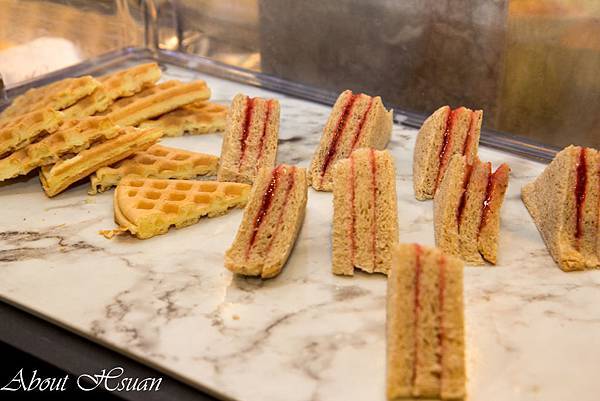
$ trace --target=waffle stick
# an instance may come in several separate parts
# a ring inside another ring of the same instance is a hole
[[[47,136],[39,141],[19,150],[0,160],[0,181],[27,174],[35,168],[54,163],[60,160],[60,156],[70,153],[76,153],[89,147],[94,142],[115,137],[119,132],[119,128],[107,117],[89,117],[80,121],[76,120],[67,121],[55,132]]]
[[[227,107],[218,104],[207,102],[195,102],[190,104],[180,107],[155,119],[142,122],[139,126],[141,128],[161,128],[164,132],[164,136],[172,137],[181,136],[186,133],[193,134],[204,134],[214,132],[220,132],[225,130],[227,114]]]
[[[0,129],[0,157],[5,156],[9,153],[24,147],[45,134],[55,132],[63,120],[62,114],[50,108],[43,108],[12,119]]]
[[[91,177],[91,184],[90,195],[105,191],[119,183],[122,178],[130,174],[136,175],[140,177],[146,177],[166,179],[189,179],[203,175],[216,174],[219,157],[203,153],[192,152],[180,149],[167,147],[156,144],[146,150],[137,152],[131,157],[122,161],[115,166],[99,168]]]
[[[40,179],[47,196],[52,197],[63,191],[72,184],[88,176],[100,168],[113,164],[130,156],[136,152],[147,148],[159,140],[162,134],[159,130],[141,130],[131,127],[127,127],[120,130],[119,134],[113,138],[95,145],[81,152],[70,159],[62,160],[51,166],[44,166],[40,171]]]
[[[210,90],[207,86],[204,81],[197,81],[186,83],[182,83],[178,81],[168,81],[148,88],[137,94],[130,97],[120,99],[111,105],[103,114],[107,115],[116,123],[122,126],[133,126],[137,125],[143,121],[156,117],[193,102],[207,100],[210,96]]]
[[[128,231],[140,239],[144,239],[167,232],[171,226],[179,228],[194,224],[203,216],[212,217],[226,213],[230,208],[239,207],[244,207],[247,202],[251,187],[247,184],[225,182],[181,180],[145,179],[130,175],[125,177],[119,184],[114,193],[114,201],[115,221],[119,228],[112,230],[100,231],[107,239]]]
[[[92,115],[105,110],[118,98],[131,96],[141,91],[144,87],[154,84],[161,77],[161,71],[156,63],[148,63],[139,65],[98,78],[101,85],[89,95],[81,99],[75,104],[64,110],[65,118],[80,118]]]
[[[15,98],[11,105],[4,110],[0,115],[0,120],[11,118],[28,113],[37,109],[49,107],[55,110],[62,110],[72,105],[80,99],[90,94],[102,84],[91,76],[84,76],[77,78],[69,78],[38,88],[34,88],[29,90],[22,95]]]

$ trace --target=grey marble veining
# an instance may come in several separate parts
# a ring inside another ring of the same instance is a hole
[[[269,281],[235,277],[223,267],[223,254],[233,239],[242,214],[240,210],[144,241],[128,237],[105,240],[97,231],[113,227],[112,193],[88,197],[86,185],[79,185],[52,199],[46,199],[35,176],[0,187],[2,229],[0,233],[0,297],[154,366],[200,388],[208,388],[233,399],[255,401],[385,400],[385,276],[358,273],[352,278],[334,276],[330,273],[332,194],[310,191],[305,222],[293,253],[281,275]],[[503,211],[498,266],[465,268],[468,391],[470,400],[596,400],[600,387],[596,372],[600,358],[600,274],[596,271],[564,274],[552,261],[519,196],[521,186],[540,173],[545,166],[482,147],[481,159],[509,163],[513,172]],[[216,101],[226,103],[239,91],[253,95],[274,96],[280,100],[282,113],[279,161],[308,166],[329,111],[327,107],[170,68],[167,76],[187,80],[200,77],[208,81]],[[411,163],[415,131],[395,125],[390,147],[396,162],[401,241],[433,244],[432,204],[415,200],[412,192]],[[218,154],[221,141],[220,134],[167,139],[164,144]]]

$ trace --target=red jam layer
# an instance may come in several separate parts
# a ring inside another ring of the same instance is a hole
[[[467,165],[465,174],[462,185],[463,191],[458,205],[456,217],[457,217],[457,226],[460,226],[460,224],[466,203],[466,199],[468,184],[469,184],[473,169],[473,165]]]
[[[246,99],[246,104],[245,111],[244,120],[242,128],[242,136],[240,139],[240,163],[239,161],[240,167],[245,155],[247,144],[247,139],[249,135],[250,127],[251,122],[254,108],[254,101],[256,100],[247,96]]]
[[[255,218],[253,229],[246,253],[247,257],[249,253],[256,240],[257,235],[261,225],[264,221],[266,215],[272,203],[274,195],[280,180],[280,176],[283,170],[283,165],[279,165],[278,167],[274,169],[270,181],[264,194],[263,195],[261,205],[259,209]]]
[[[370,158],[371,169],[372,179],[371,177],[372,185],[372,217],[371,234],[372,242],[373,264],[373,268],[377,267],[376,266],[376,247],[377,225],[377,220],[376,222],[377,214],[377,183],[376,179],[377,175],[377,168],[375,150],[370,148],[369,158]]]
[[[288,184],[285,192],[284,199],[282,206],[279,212],[279,215],[277,221],[277,227],[281,227],[281,226],[290,196],[294,188],[295,184],[295,175],[296,167],[292,166],[288,172]],[[279,231],[274,231],[272,236],[267,247],[267,252],[269,252],[276,237]]]
[[[575,189],[576,211],[577,220],[575,230],[575,237],[578,241],[583,235],[583,208],[586,196],[587,173],[586,158],[586,148],[582,147],[581,148],[576,168],[576,184]]]
[[[353,151],[358,143],[362,135],[363,128],[364,126],[373,104],[373,99],[371,96],[369,99],[369,103],[360,121],[358,126],[356,135],[354,136],[351,148],[351,151]]]
[[[482,213],[479,228],[480,233],[482,228],[488,222],[489,216],[491,212],[491,204],[493,200],[495,193],[494,189],[506,183],[500,183],[500,181],[508,179],[508,173],[509,169],[508,165],[504,163],[498,167],[492,175],[491,170],[491,163],[487,162],[488,175],[488,181],[486,187],[486,192],[484,200],[482,206]]]
[[[415,250],[415,268],[414,291],[413,313],[414,317],[413,336],[414,334],[414,357],[412,371],[411,386],[414,387],[416,380],[419,353],[418,340],[418,325],[420,305],[419,299],[420,295],[421,266],[421,259],[422,249],[418,244],[414,244]]]
[[[493,189],[494,184],[499,168],[492,174],[491,171],[491,163],[489,162],[485,165],[488,172],[488,178],[484,200],[482,206],[482,213],[479,228],[479,233],[482,228],[486,223],[488,219],[488,216],[492,199]]]
[[[435,190],[440,183],[442,176],[442,172],[450,157],[449,150],[451,148],[453,128],[456,122],[458,115],[462,108],[459,108],[454,110],[450,110],[447,117],[444,131],[443,135],[443,139],[442,146],[438,155],[439,161],[439,166],[436,181]]]
[[[264,151],[264,143],[266,138],[268,125],[269,123],[272,111],[272,107],[273,101],[268,99],[267,103],[267,107],[265,117],[264,119],[264,123],[260,140],[259,148],[259,152],[257,158],[257,162],[260,162],[261,159]]]
[[[321,181],[322,183],[325,174],[337,150],[338,144],[347,124],[352,110],[356,100],[360,96],[353,94],[350,91],[350,95],[345,103],[341,114],[337,122],[330,146],[324,159],[323,165],[321,171]]]

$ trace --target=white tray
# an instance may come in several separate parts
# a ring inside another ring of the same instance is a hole
[[[0,298],[170,374],[195,386],[231,399],[252,401],[385,400],[385,276],[358,273],[351,279],[330,274],[332,195],[310,190],[306,218],[295,248],[281,275],[268,281],[235,277],[223,267],[223,254],[233,240],[243,212],[237,209],[222,217],[201,220],[198,224],[144,241],[126,237],[106,241],[97,231],[113,227],[112,192],[88,197],[86,184],[74,187],[53,199],[45,198],[36,176],[0,188],[0,222]],[[543,165],[482,147],[480,157],[493,163],[508,162],[513,172],[503,211],[498,267],[466,267],[465,275],[468,392],[470,400],[597,400],[600,389],[597,370],[600,364],[600,273],[595,271],[566,274],[553,263],[519,196],[521,186],[542,172]],[[204,78],[212,89],[214,102],[228,103],[237,92],[281,100],[281,138],[278,161],[307,167],[329,112],[328,107],[169,66],[163,77],[187,80]],[[433,245],[432,203],[415,201],[412,190],[411,165],[415,131],[395,124],[390,149],[396,160],[400,240]],[[165,144],[216,154],[220,152],[220,134],[163,140]]]

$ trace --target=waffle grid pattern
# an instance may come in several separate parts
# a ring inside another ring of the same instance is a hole
[[[199,209],[204,209],[219,200],[231,200],[237,198],[249,187],[245,184],[218,182],[174,180],[141,179],[135,177],[124,179],[117,188],[119,199],[127,198],[127,204],[138,211],[149,213],[157,211],[167,214],[179,214],[182,207],[192,205]],[[123,208],[120,204],[122,210],[128,208]]]

